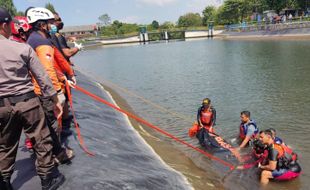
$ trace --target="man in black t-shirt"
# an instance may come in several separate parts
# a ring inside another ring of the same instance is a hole
[[[54,23],[57,27],[58,31],[56,34],[52,35],[52,37],[53,41],[57,41],[56,45],[57,49],[59,49],[66,59],[70,62],[70,58],[79,52],[83,47],[81,44],[74,43],[75,45],[76,46],[72,48],[68,46],[67,41],[65,37],[59,33],[59,31],[63,29],[64,23],[63,23],[61,18],[58,13],[54,13],[55,21],[55,23]]]

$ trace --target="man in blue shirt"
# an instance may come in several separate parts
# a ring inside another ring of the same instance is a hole
[[[258,134],[259,130],[255,122],[255,121],[250,119],[250,112],[248,111],[242,111],[240,117],[241,118],[240,131],[239,137],[242,141],[241,146],[240,144],[239,148],[244,148],[249,143],[251,139],[254,139],[257,134]]]

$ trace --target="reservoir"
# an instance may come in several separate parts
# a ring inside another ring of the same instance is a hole
[[[273,182],[267,186],[271,189],[308,189],[310,183],[309,179],[310,171],[309,161],[310,157],[310,76],[310,45],[309,41],[282,41],[268,40],[260,41],[199,40],[168,43],[158,43],[146,45],[140,45],[92,48],[82,52],[75,57],[74,64],[83,72],[90,75],[98,81],[114,89],[121,97],[125,99],[136,114],[154,124],[193,145],[200,147],[196,139],[190,139],[187,134],[189,129],[196,118],[197,110],[204,98],[209,97],[217,111],[216,132],[233,145],[237,145],[234,139],[238,136],[240,120],[240,112],[244,110],[250,110],[252,119],[256,121],[260,129],[275,128],[279,136],[299,154],[299,161],[303,170],[303,174],[293,181],[281,183]],[[204,176],[204,180],[216,181],[227,189],[260,189],[258,169],[242,171],[234,171],[228,175],[222,176],[228,169],[190,149],[178,144],[159,134],[153,134],[162,141],[171,144],[190,158],[198,168],[207,171],[212,171],[212,176]]]

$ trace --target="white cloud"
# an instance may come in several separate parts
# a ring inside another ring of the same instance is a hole
[[[151,5],[160,6],[164,6],[168,4],[171,4],[177,1],[178,0],[135,0],[139,3],[142,4]]]
[[[122,22],[127,23],[139,23],[140,21],[138,16],[128,16],[119,20]]]

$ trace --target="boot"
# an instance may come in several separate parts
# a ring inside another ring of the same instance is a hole
[[[59,188],[63,183],[65,181],[65,177],[61,174],[60,173],[55,177],[53,177],[45,179],[41,179],[42,190],[55,190]]]

